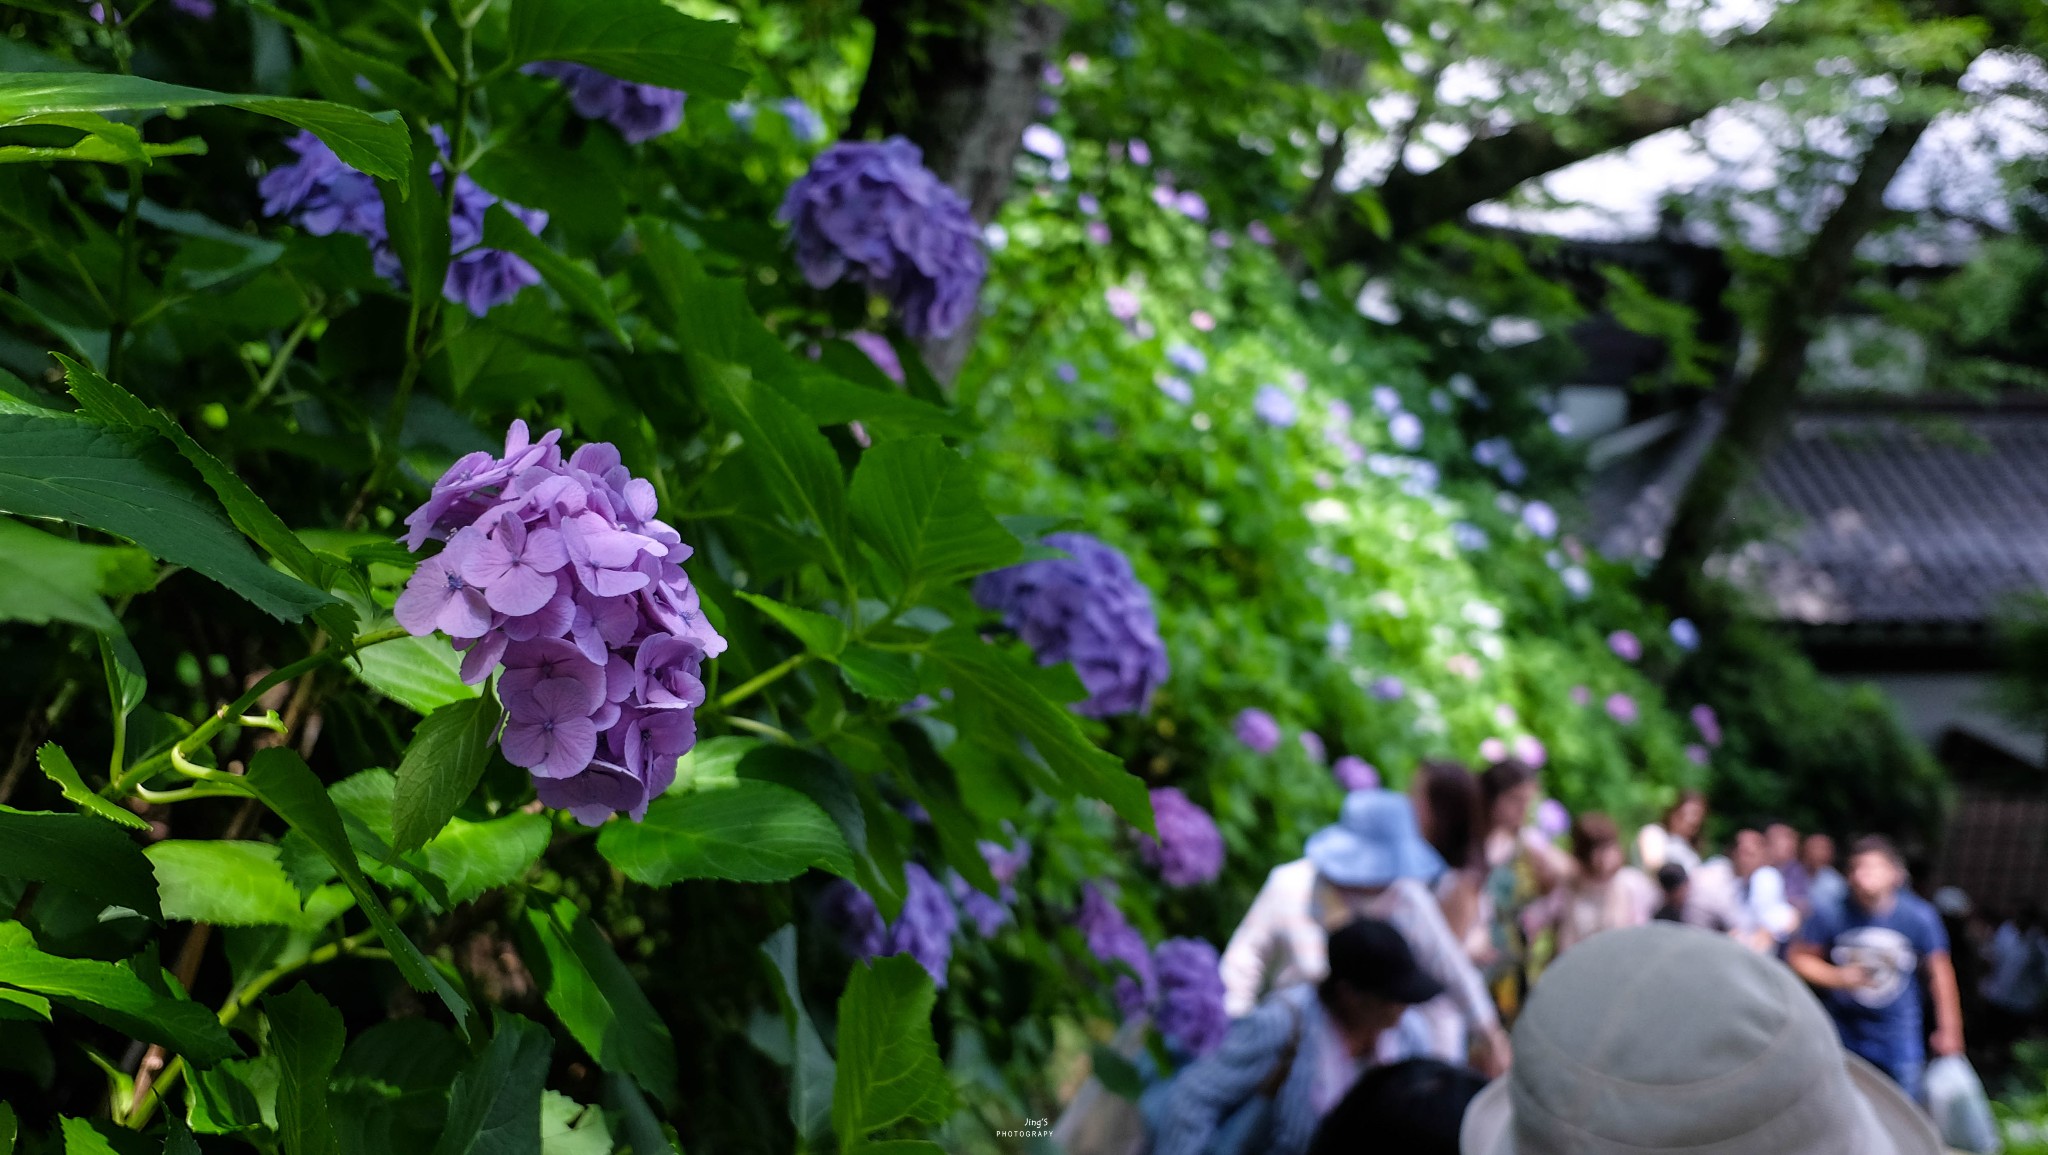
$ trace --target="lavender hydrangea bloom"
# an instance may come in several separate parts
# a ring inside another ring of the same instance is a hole
[[[1688,618],[1680,617],[1672,621],[1668,626],[1669,635],[1674,643],[1681,651],[1690,652],[1697,649],[1701,642],[1701,635],[1696,625]]]
[[[394,283],[402,283],[403,267],[390,239],[383,206],[374,180],[341,162],[326,144],[310,132],[301,132],[286,143],[300,159],[269,171],[257,184],[266,216],[286,216],[315,236],[344,233],[363,237],[370,246],[374,270]],[[521,257],[481,245],[486,209],[498,203],[536,234],[546,228],[547,213],[500,200],[464,174],[457,176],[450,224],[452,257],[442,286],[442,296],[480,316],[541,281],[537,270]],[[430,167],[437,190],[445,188],[445,170],[438,159]],[[444,140],[438,128],[433,131],[437,143]]]
[[[1369,689],[1371,696],[1380,701],[1396,701],[1405,697],[1405,685],[1402,679],[1389,675],[1374,680]]]
[[[1570,830],[1572,816],[1560,801],[1546,798],[1537,806],[1534,818],[1535,827],[1545,835],[1553,839],[1561,836]]]
[[[778,215],[790,225],[798,266],[813,288],[823,288],[851,276],[889,299],[912,337],[948,336],[973,312],[988,268],[980,234],[965,200],[923,166],[921,150],[901,136],[879,142],[839,142],[822,153],[804,176],[790,187]]]
[[[947,986],[946,973],[953,947],[953,938],[958,928],[958,915],[946,891],[922,865],[909,863],[905,865],[907,892],[899,918],[890,926],[884,954],[909,954],[931,975],[936,986],[942,989]]]
[[[1300,745],[1311,760],[1319,764],[1325,762],[1327,758],[1327,747],[1320,735],[1312,731],[1305,730],[1299,736]]]
[[[1547,749],[1539,739],[1529,735],[1521,735],[1516,738],[1511,746],[1516,759],[1536,768],[1541,768],[1547,761]]]
[[[1279,428],[1292,427],[1298,419],[1298,407],[1293,397],[1281,387],[1273,384],[1262,384],[1256,393],[1253,405],[1255,414],[1267,424]]]
[[[1701,766],[1708,765],[1711,761],[1711,753],[1707,747],[1696,743],[1684,746],[1684,752],[1689,761]]]
[[[1167,678],[1170,665],[1149,594],[1122,553],[1090,535],[1063,532],[1045,537],[1044,544],[1066,551],[1068,557],[1027,562],[982,576],[973,589],[978,603],[1002,613],[1005,624],[1030,646],[1042,665],[1071,662],[1090,696],[1074,708],[1084,715],[1100,717],[1148,711],[1153,693]]]
[[[821,896],[818,909],[826,924],[838,933],[842,949],[855,959],[866,960],[882,955],[887,942],[887,926],[871,896],[853,883],[836,879]]]
[[[1159,990],[1155,1022],[1163,1036],[1191,1057],[1203,1055],[1219,1046],[1230,1023],[1224,1005],[1225,992],[1219,973],[1219,953],[1209,942],[1193,938],[1173,938],[1160,943],[1152,957]]]
[[[1347,791],[1377,789],[1380,785],[1380,778],[1376,768],[1358,756],[1346,755],[1338,758],[1332,767],[1332,774],[1337,783]]]
[[[1277,747],[1281,738],[1281,729],[1276,719],[1268,712],[1255,707],[1247,707],[1239,712],[1233,722],[1233,731],[1238,740],[1255,752],[1263,755],[1272,753]]]
[[[1139,858],[1158,871],[1162,880],[1170,887],[1179,888],[1213,881],[1220,872],[1224,853],[1222,838],[1211,816],[1177,787],[1162,787],[1150,791],[1158,835],[1157,839],[1139,833],[1137,838]]]
[[[592,826],[619,812],[641,818],[649,802],[674,782],[677,760],[695,745],[695,709],[703,703],[702,663],[724,651],[725,641],[705,618],[681,563],[692,553],[674,530],[657,519],[653,485],[630,475],[611,444],[585,444],[564,460],[557,430],[533,442],[523,421],[512,422],[501,458],[479,452],[460,459],[434,484],[428,500],[407,518],[406,547],[417,551],[430,539],[445,539],[448,547],[419,565],[393,608],[399,623],[415,636],[446,632],[464,653],[462,677],[474,685],[502,667],[500,691],[508,717],[500,746],[508,760],[529,770],[543,804],[567,809],[581,822]]]
[[[1010,906],[1016,901],[1014,880],[1031,856],[1030,845],[1020,840],[1013,849],[995,842],[984,840],[978,843],[978,849],[999,887],[999,895],[991,896],[977,889],[956,872],[948,872],[947,886],[962,915],[966,917],[983,939],[992,938],[998,930],[1012,921]]]
[[[1624,661],[1633,662],[1639,660],[1643,653],[1641,642],[1630,630],[1616,630],[1609,634],[1607,640],[1608,649]]]
[[[1723,732],[1716,713],[1711,706],[1704,704],[1697,704],[1690,710],[1689,717],[1707,745],[1711,747],[1718,747],[1723,742]]]
[[[1108,964],[1123,964],[1132,972],[1115,980],[1114,996],[1120,1011],[1127,1016],[1137,1013],[1152,1004],[1156,995],[1157,983],[1150,953],[1141,934],[1130,925],[1112,899],[1093,883],[1083,885],[1081,904],[1075,918],[1076,925],[1082,931],[1087,949],[1092,956]]]
[[[1419,418],[1405,411],[1393,414],[1388,421],[1388,434],[1395,445],[1404,450],[1412,451],[1421,445],[1424,437],[1424,428]]]
[[[823,138],[826,132],[826,126],[822,117],[799,97],[789,96],[776,102],[775,107],[782,115],[792,136],[797,142],[806,144],[813,143]]]
[[[571,106],[581,118],[608,121],[628,143],[637,144],[675,130],[682,122],[687,94],[679,90],[621,80],[595,69],[572,62],[541,62],[527,66],[527,72],[559,79],[570,97]]]
[[[1531,501],[1522,508],[1521,519],[1524,525],[1539,538],[1547,540],[1551,538],[1557,533],[1559,526],[1559,519],[1554,509],[1547,503],[1540,501]]]
[[[1179,370],[1190,375],[1199,375],[1207,371],[1208,365],[1207,357],[1199,350],[1191,346],[1183,344],[1175,344],[1168,347],[1166,354],[1167,360]]]
[[[1609,696],[1605,703],[1605,711],[1615,721],[1623,725],[1633,725],[1639,718],[1639,708],[1632,697],[1624,693],[1617,692]]]

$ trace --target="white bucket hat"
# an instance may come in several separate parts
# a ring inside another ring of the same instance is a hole
[[[1509,1077],[1490,1084],[1470,1105],[1461,1130],[1462,1155],[1938,1155],[1943,1149],[1933,1124],[1880,1071],[1842,1049],[1835,1028],[1818,1001],[1787,967],[1706,930],[1660,923],[1596,934],[1565,955],[1543,975],[1512,1033],[1515,1058]]]

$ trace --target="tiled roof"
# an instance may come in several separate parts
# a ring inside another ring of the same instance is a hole
[[[1787,622],[1850,625],[1971,626],[1993,619],[2001,602],[2015,593],[2048,590],[2048,414],[2003,412],[1959,415],[1915,412],[1810,413],[1799,416],[1766,463],[1759,481],[1772,512],[1791,514],[1790,525],[1773,541],[1750,546],[1729,561],[1734,576],[1762,592]],[[1746,500],[1741,513],[1764,512]]]

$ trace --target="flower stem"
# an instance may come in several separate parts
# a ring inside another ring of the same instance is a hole
[[[809,654],[797,654],[771,667],[718,698],[715,703],[715,708],[721,711],[728,709],[782,678],[808,661]]]

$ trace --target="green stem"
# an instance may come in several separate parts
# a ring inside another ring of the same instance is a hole
[[[713,705],[721,712],[728,709],[782,678],[809,660],[809,654],[797,654],[771,667],[718,698]]]
[[[142,191],[141,165],[129,164],[129,191],[120,228],[122,251],[109,340],[106,370],[109,379],[119,381],[123,347],[130,327],[129,306],[131,284],[136,274],[136,240]]]
[[[339,647],[327,647],[270,674],[256,682],[236,701],[223,707],[166,751],[137,763],[116,777],[100,794],[110,798],[124,797],[137,785],[174,764],[174,759],[185,760],[233,721],[237,723],[253,704],[272,688],[341,657],[344,651]],[[348,652],[410,636],[402,627],[394,626],[357,636]]]
[[[252,409],[272,391],[285,373],[297,348],[320,317],[320,309],[316,306],[305,313],[295,325],[273,356],[272,361],[261,378],[257,381],[253,394],[244,409]]]

